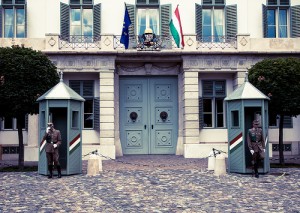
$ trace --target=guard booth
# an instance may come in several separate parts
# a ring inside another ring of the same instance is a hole
[[[39,152],[38,173],[44,175],[48,175],[48,169],[45,148],[46,141],[41,141],[45,133],[48,122],[52,122],[55,129],[60,130],[62,138],[62,143],[59,149],[59,161],[61,165],[61,171],[62,175],[69,175],[82,173],[82,125],[83,105],[84,99],[78,94],[64,83],[61,80],[58,84],[37,99],[39,103]],[[54,168],[53,174],[57,174],[56,168]]]
[[[253,120],[259,120],[260,124],[260,128],[262,128],[266,144],[265,158],[259,168],[258,173],[266,173],[270,171],[268,137],[268,102],[269,98],[266,96],[249,82],[246,74],[245,82],[233,92],[225,98],[227,104],[226,108],[227,118],[228,140],[228,168],[229,172],[251,174],[252,172],[252,163],[251,165],[252,156],[248,147],[247,140],[247,134],[249,129],[252,128],[252,124]]]

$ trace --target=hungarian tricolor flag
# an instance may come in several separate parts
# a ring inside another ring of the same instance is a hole
[[[174,12],[172,16],[172,18],[170,22],[170,30],[173,37],[178,48],[184,47],[184,42],[182,28],[180,16],[178,6],[177,6],[175,11]]]

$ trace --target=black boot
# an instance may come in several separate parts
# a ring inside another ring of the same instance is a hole
[[[256,163],[255,168],[255,177],[258,178],[259,178],[258,169],[258,165]]]
[[[61,166],[59,165],[57,165],[58,177],[59,178],[61,178]]]
[[[49,173],[48,178],[52,178],[53,176],[53,166],[52,165],[48,165],[48,167]]]

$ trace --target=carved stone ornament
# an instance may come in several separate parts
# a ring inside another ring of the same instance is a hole
[[[53,47],[56,43],[55,39],[52,37],[51,37],[48,42],[49,45]]]

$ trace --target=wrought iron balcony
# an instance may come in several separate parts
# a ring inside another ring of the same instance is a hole
[[[94,48],[101,49],[101,43],[100,45],[101,36],[95,36],[77,35],[72,35],[70,36],[59,36],[59,49],[66,49],[70,48],[73,49],[82,48],[87,49]]]
[[[236,37],[218,36],[209,36],[205,37],[197,36],[197,49],[207,48],[210,49],[215,49],[219,48],[222,49],[226,49],[230,48],[237,49],[237,39]]]

